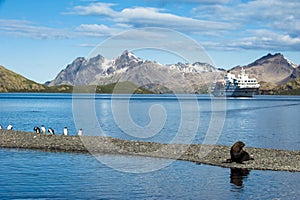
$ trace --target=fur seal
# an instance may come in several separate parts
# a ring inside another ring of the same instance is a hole
[[[234,162],[242,164],[244,160],[245,161],[254,160],[249,154],[249,153],[243,150],[243,147],[246,145],[241,141],[236,141],[238,142],[234,143],[230,150],[230,154],[231,158],[226,160],[226,163],[229,163]]]

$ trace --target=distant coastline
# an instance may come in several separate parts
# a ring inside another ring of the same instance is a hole
[[[93,93],[106,94],[110,94],[114,93],[114,89],[117,83],[113,84],[112,84],[100,86],[91,85],[85,86],[75,86],[69,85],[49,86],[43,85],[41,84],[42,87],[38,89],[33,88],[31,89],[17,89],[11,88],[13,89],[0,90],[0,93],[72,93],[76,91],[76,93]],[[142,87],[137,87],[134,83],[128,82],[120,82],[122,83],[118,83],[118,87],[121,87],[121,90],[117,93],[123,93],[128,94],[132,93],[137,94],[153,94],[155,93]]]
[[[74,91],[74,86],[69,85],[51,86],[47,86],[43,89],[37,90],[34,89],[30,90],[20,89],[22,90],[14,90],[16,89],[1,91],[0,89],[0,93],[60,93],[64,94],[77,93],[85,93],[108,94],[163,94],[161,93],[156,93],[145,88],[134,86],[136,85],[132,83],[128,83],[134,87],[130,88],[125,88],[122,92],[118,92],[114,91],[114,86],[117,84],[113,84],[101,86],[92,86],[94,85],[86,86],[76,86],[76,88]],[[283,85],[273,89],[260,89],[257,95],[284,95],[299,96],[300,94],[300,88],[292,89],[291,90],[291,86],[287,85]],[[196,93],[199,94],[211,94],[207,92],[202,92],[204,93]],[[172,94],[174,93],[168,92],[164,93],[165,94]],[[299,82],[300,84],[300,80],[299,78]],[[297,84],[299,83],[295,83],[295,85]]]

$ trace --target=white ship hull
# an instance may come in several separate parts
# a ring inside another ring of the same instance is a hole
[[[229,88],[222,88],[213,90],[213,95],[217,97],[252,97],[256,94],[258,93],[258,88],[244,88],[233,87]]]

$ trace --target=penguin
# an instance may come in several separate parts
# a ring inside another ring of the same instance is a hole
[[[39,127],[35,126],[33,130],[38,134],[42,133],[41,132],[41,131]]]
[[[42,134],[45,135],[46,135],[46,129],[43,124],[41,127]]]
[[[54,130],[55,129],[49,128],[48,131],[50,135],[55,135]]]
[[[78,136],[82,136],[83,132],[81,127],[78,132]]]
[[[8,125],[7,128],[7,130],[12,130],[13,128],[13,126],[12,125]]]
[[[2,125],[0,123],[0,130],[2,130]]]
[[[64,127],[63,134],[65,136],[69,135],[68,134],[68,130],[67,127]]]

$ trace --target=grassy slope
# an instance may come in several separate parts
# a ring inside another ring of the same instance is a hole
[[[283,84],[280,86],[276,88],[274,93],[280,95],[300,95],[300,78],[296,78],[298,79],[295,79],[284,84]]]
[[[28,91],[39,92],[45,90],[46,86],[34,82],[22,76],[7,69],[0,65],[0,92],[24,92]]]
[[[98,86],[93,85],[85,86],[74,86],[76,87],[70,86],[54,86],[50,88],[56,87],[55,91],[56,90],[63,90],[60,88],[69,88],[65,92],[87,93],[104,93],[111,94],[109,93],[128,94],[133,94],[131,93],[140,94],[149,94],[153,93],[153,92],[142,87],[138,87],[138,86],[131,82],[125,81],[126,82],[113,83],[113,84]]]

